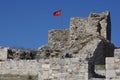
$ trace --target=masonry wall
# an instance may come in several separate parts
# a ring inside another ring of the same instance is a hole
[[[65,29],[67,30],[50,30],[48,34],[48,44],[51,46],[55,47],[55,45],[57,49],[61,49],[69,45],[68,36],[69,38],[69,29]]]
[[[55,58],[51,59],[42,59],[38,61],[34,60],[25,60],[15,61],[11,60],[2,62],[0,62],[0,74],[13,74],[24,75],[29,74],[34,75],[38,75],[39,79],[40,80],[88,80],[88,63],[86,61],[82,61],[78,58],[70,58],[64,59]]]
[[[20,75],[29,74],[34,74],[35,75],[39,73],[37,73],[38,71],[38,62],[37,64],[36,60],[25,60],[27,61],[23,60],[18,61],[12,60],[8,61],[0,62],[0,74],[16,74]]]
[[[7,58],[8,48],[2,47],[0,47],[0,60],[7,60]]]
[[[88,18],[81,18],[79,17],[71,18],[70,23],[70,41],[74,42],[73,41],[77,42],[76,41],[76,38],[79,38],[81,34],[82,35],[86,35],[85,34],[89,35],[93,34],[91,35],[98,35],[98,34],[105,38],[105,39],[110,40],[111,40],[111,28],[110,13],[108,12],[104,12],[100,14],[92,13],[90,14]]]
[[[102,36],[106,39],[111,41],[111,26],[110,13],[111,12],[107,11],[100,14],[92,13],[91,13],[89,17],[89,21],[95,21],[99,23],[98,27],[99,25],[101,28],[100,32],[101,36]]]
[[[39,72],[39,80],[88,80],[88,66],[86,61],[80,61],[79,58],[69,58],[67,59],[53,59],[49,61],[45,60],[47,61],[43,61],[41,66],[39,67],[42,67],[40,71]]]
[[[120,54],[120,49],[115,49],[114,53],[114,57],[107,57],[106,60],[106,80],[120,80],[120,56],[119,58]]]
[[[111,57],[107,58],[106,59],[106,80],[120,80],[120,59]]]

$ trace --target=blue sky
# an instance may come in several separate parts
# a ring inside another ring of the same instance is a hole
[[[120,8],[119,10],[120,4],[120,0],[0,0],[0,46],[16,47],[20,48],[19,47],[36,49],[41,46],[45,44],[47,44],[48,38],[48,30],[53,29],[64,29],[69,28],[70,18],[73,17],[86,17],[88,16],[90,12],[100,13],[104,11],[109,10],[111,13],[112,31],[112,41],[116,46],[120,46]],[[62,16],[58,17],[55,17],[52,15],[54,11],[58,10],[61,9],[62,11]]]

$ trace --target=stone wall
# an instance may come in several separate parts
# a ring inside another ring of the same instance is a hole
[[[6,47],[0,47],[0,60],[7,60],[7,58],[8,48]]]
[[[106,80],[120,80],[120,49],[115,49],[114,52],[114,57],[107,57],[106,60]]]
[[[30,74],[34,74],[35,75],[39,73],[37,73],[38,71],[38,64],[36,60],[20,60],[18,61],[12,60],[8,61],[6,61],[0,62],[0,74],[16,74],[21,75]]]
[[[86,61],[80,61],[79,58],[69,58],[67,59],[54,59],[50,60],[40,61],[40,63],[43,62],[42,63],[41,67],[40,65],[41,69],[39,72],[39,80],[88,80],[88,65]]]
[[[88,18],[83,18],[77,17],[71,18],[70,23],[70,42],[73,42],[71,43],[76,42],[80,37],[81,41],[78,42],[80,42],[84,39],[85,39],[90,36],[97,36],[95,35],[99,36],[97,35],[104,37],[105,39],[110,41],[111,39],[111,26],[110,17],[110,13],[108,12],[104,12],[100,14],[92,13],[90,14]]]
[[[116,58],[120,58],[120,48],[116,49],[114,51],[114,57]]]
[[[110,42],[111,38],[111,28],[110,17],[110,13],[108,12],[104,12],[100,14],[92,13],[90,14],[88,18],[83,18],[77,17],[71,18],[70,23],[69,36],[70,34],[69,39],[69,44],[70,42],[69,49],[69,53],[72,54],[73,57],[78,57],[84,59],[88,58],[86,59],[92,58],[95,64],[104,64],[105,62],[105,57],[110,56],[112,57],[114,52],[113,53],[114,49],[114,45]]]
[[[97,65],[105,65],[105,58],[108,57],[113,57],[114,50],[114,46],[111,42],[111,30],[110,13],[108,12],[104,12],[100,14],[92,13],[91,13],[88,18],[83,18],[77,17],[71,18],[70,23],[70,27],[69,29],[61,30],[50,30],[48,36],[48,44],[45,45],[41,47],[36,51],[17,50],[10,49],[12,50],[7,51],[7,48],[0,47],[0,60],[3,62],[0,62],[0,73],[3,74],[17,74],[21,75],[28,74],[38,75],[39,76],[39,80],[82,80],[88,80],[88,78],[92,78],[96,75],[94,70],[95,70],[94,66]],[[116,79],[118,74],[116,70],[113,65],[117,65],[117,63],[119,63],[120,53],[119,55],[120,50],[118,49],[116,50],[115,51],[115,58],[107,58],[106,61],[106,76],[108,80],[112,79]],[[109,74],[113,71],[113,75]],[[19,60],[21,59],[28,59],[26,60]],[[27,60],[29,59],[35,59],[33,60]],[[14,60],[9,60],[9,59],[13,59]],[[88,62],[84,61],[87,60]],[[119,62],[115,62],[116,61],[117,61]]]
[[[54,58],[52,59],[40,59],[39,61],[33,60],[23,60],[15,61],[11,60],[2,62],[0,62],[0,74],[14,74],[23,75],[27,74],[32,75],[37,75],[38,73],[39,79],[40,80],[88,80],[88,63],[85,61],[83,61],[78,58],[70,58],[64,59]]]
[[[67,30],[50,30],[48,34],[48,44],[53,47],[53,48],[57,50],[57,49],[61,49],[67,46],[68,46],[69,42],[68,41],[69,33],[69,29],[65,29]]]
[[[110,13],[109,11],[105,12],[104,12],[100,14],[92,13],[90,14],[88,20],[89,18],[90,23],[91,21],[94,22],[92,21],[98,22],[98,25],[96,25],[100,28],[96,29],[101,31],[99,32],[101,36],[102,36],[106,39],[110,41],[111,41],[111,26]]]
[[[119,49],[115,49],[114,52],[114,57],[107,57],[106,60],[106,80],[119,80],[120,78],[120,49],[118,48]]]
[[[114,46],[110,41],[111,36],[110,13],[108,11],[100,14],[95,13],[91,13],[87,18],[75,17],[71,18],[70,21],[70,28],[65,30],[50,30],[48,34],[48,44],[40,48],[39,49],[40,53],[39,54],[41,59],[41,55],[44,58],[50,58],[52,56],[62,58],[66,58],[66,55],[71,55],[68,57],[74,57],[74,58],[78,57],[84,60],[92,58],[93,61],[94,59],[94,63],[99,64],[104,64],[105,62],[105,57],[108,56],[113,56]],[[57,54],[57,56],[53,56]]]
[[[106,80],[119,80],[120,78],[120,59],[112,57],[108,57],[107,59],[106,57]]]

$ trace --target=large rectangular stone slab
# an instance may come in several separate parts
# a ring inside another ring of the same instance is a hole
[[[0,60],[7,60],[8,48],[2,47],[0,47]]]

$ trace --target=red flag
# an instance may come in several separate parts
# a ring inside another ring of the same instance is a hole
[[[60,16],[62,13],[62,11],[60,10],[56,11],[53,13],[53,16]]]

